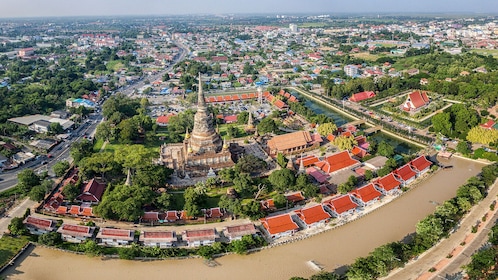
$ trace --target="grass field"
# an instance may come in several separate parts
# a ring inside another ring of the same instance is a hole
[[[486,56],[491,55],[495,58],[498,58],[498,50],[494,49],[493,50],[485,49],[472,49],[471,52]]]
[[[371,54],[367,52],[364,52],[360,53],[356,53],[351,55],[351,56],[369,61],[376,61],[380,56],[381,55]]]
[[[24,247],[28,242],[28,237],[23,236],[17,237],[13,237],[5,235],[0,239],[0,266],[4,265]]]

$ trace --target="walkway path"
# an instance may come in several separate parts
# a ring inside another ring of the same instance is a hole
[[[465,249],[476,242],[480,242],[484,236],[480,234],[491,221],[495,221],[497,216],[498,206],[492,212],[489,206],[497,199],[498,193],[497,181],[495,181],[487,196],[467,214],[461,222],[459,228],[448,238],[443,240],[433,248],[421,255],[418,259],[407,264],[404,268],[395,270],[384,279],[404,279],[402,280],[413,279],[422,280],[433,279],[438,275],[437,271],[440,271],[456,260],[460,259],[460,256]],[[471,229],[480,221],[485,214],[489,218],[484,222],[480,222],[477,233],[471,233]],[[430,268],[435,268],[436,272],[429,272]],[[451,259],[446,257],[450,255],[454,256]],[[469,255],[463,255],[468,258]]]
[[[17,217],[22,217],[24,214],[27,208],[32,208],[31,212],[34,213],[34,207],[37,203],[27,198],[26,198],[16,206],[8,211],[6,216],[0,218],[0,237],[8,230],[8,226],[10,223],[12,218]]]

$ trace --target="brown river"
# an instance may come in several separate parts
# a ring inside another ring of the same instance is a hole
[[[169,260],[146,262],[118,260],[104,260],[38,247],[26,254],[4,273],[7,279],[48,279],[52,280],[66,279],[179,279],[288,279],[293,276],[309,277],[316,272],[306,263],[312,259],[329,271],[351,263],[358,257],[365,256],[376,247],[389,242],[397,241],[414,232],[416,222],[435,210],[436,202],[442,202],[454,196],[457,188],[479,172],[484,165],[463,159],[454,158],[442,162],[446,165],[454,165],[452,169],[442,170],[419,184],[414,190],[408,192],[399,198],[369,214],[353,222],[338,228],[324,232],[307,239],[265,250],[244,256],[230,255],[216,259],[218,266],[214,267],[207,266],[202,259]]]

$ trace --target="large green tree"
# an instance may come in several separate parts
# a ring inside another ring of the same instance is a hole
[[[293,171],[285,168],[279,170],[277,170],[271,173],[268,179],[270,182],[275,188],[276,189],[280,191],[285,191],[294,187],[295,183],[295,175]]]

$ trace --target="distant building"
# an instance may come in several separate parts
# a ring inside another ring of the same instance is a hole
[[[197,230],[186,230],[182,236],[183,241],[186,241],[188,244],[188,246],[195,247],[209,245],[213,244],[219,236],[215,229],[201,229]]]
[[[351,101],[356,102],[360,102],[360,101],[372,98],[376,96],[374,92],[372,91],[364,91],[362,92],[356,93],[352,95],[349,99]]]
[[[22,222],[24,223],[31,234],[40,235],[51,232],[55,230],[55,223],[53,220],[38,218],[33,216],[29,216]]]
[[[354,65],[345,65],[343,69],[346,75],[350,77],[354,77],[358,75],[359,74],[359,70],[358,66]]]
[[[64,223],[63,225],[56,231],[61,234],[62,239],[65,241],[73,243],[79,243],[83,242],[89,238],[92,238],[95,231],[95,227],[86,226],[80,225],[73,225]]]
[[[175,232],[173,231],[164,231],[158,232],[146,231],[142,231],[140,235],[139,240],[144,246],[155,247],[166,248],[174,246],[178,240]]]
[[[269,155],[276,155],[280,153],[287,155],[300,153],[306,150],[311,149],[318,148],[322,140],[321,136],[317,134],[312,134],[308,131],[296,131],[298,132],[287,133],[289,134],[278,135],[269,140],[267,144],[269,151]]]
[[[100,243],[106,245],[112,246],[129,245],[133,240],[134,242],[134,232],[130,230],[121,229],[107,228],[101,228],[99,232],[96,237],[99,242]]]

